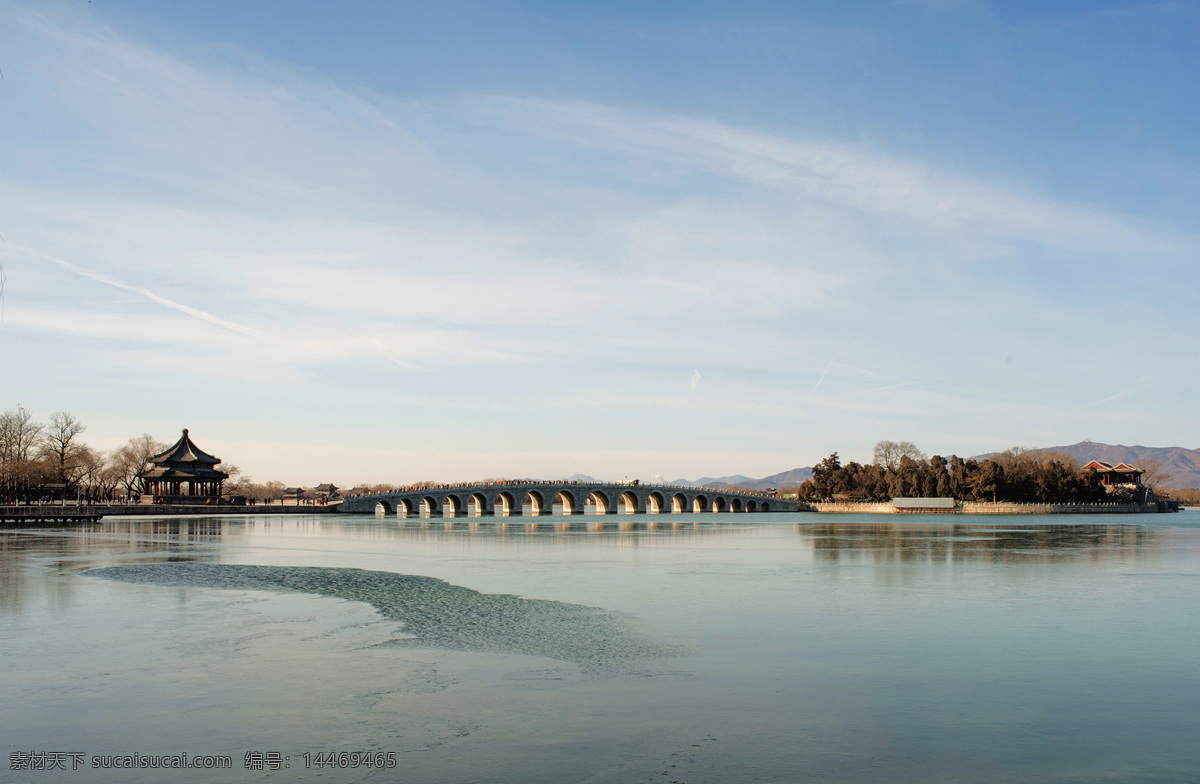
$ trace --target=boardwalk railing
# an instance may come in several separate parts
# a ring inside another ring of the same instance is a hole
[[[47,505],[24,505],[20,506],[0,506],[0,522],[32,523],[47,522],[74,522],[95,521],[107,513],[104,506],[82,505],[63,506]]]

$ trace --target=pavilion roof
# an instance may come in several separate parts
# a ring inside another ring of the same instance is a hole
[[[215,466],[221,463],[220,459],[202,451],[190,440],[188,428],[184,428],[180,439],[172,446],[163,452],[149,458],[148,462],[158,465],[187,463],[189,464]]]
[[[1122,462],[1115,466],[1108,463],[1096,460],[1092,460],[1082,468],[1086,469],[1094,469],[1099,473],[1108,473],[1112,472],[1129,473],[1145,473],[1142,469]]]
[[[228,477],[227,473],[216,469],[222,460],[199,449],[191,440],[186,427],[182,432],[181,438],[170,448],[148,459],[149,466],[139,475],[146,479],[160,479],[222,481]]]

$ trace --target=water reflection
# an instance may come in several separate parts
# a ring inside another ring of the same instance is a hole
[[[371,516],[315,516],[224,516],[176,518],[105,518],[96,523],[66,527],[0,531],[0,612],[19,613],[33,598],[58,607],[72,602],[72,591],[81,590],[80,583],[62,578],[96,566],[142,561],[217,561],[225,545],[255,545],[280,546],[303,539],[304,546],[340,547],[339,542],[370,540],[386,549],[388,540],[433,543],[473,540],[507,545],[584,536],[589,542],[621,547],[684,536],[735,536],[746,527],[733,526],[711,516],[676,516],[666,519],[640,515],[623,517],[453,518],[379,520]]]
[[[78,582],[65,578],[82,570],[113,562],[146,559],[157,561],[189,561],[201,558],[196,546],[208,543],[207,550],[212,551],[211,543],[219,541],[223,529],[212,521],[196,522],[158,521],[102,523],[66,528],[13,531],[0,531],[0,613],[18,613],[33,600],[60,608],[73,602],[74,592],[82,588]]]
[[[899,523],[888,522],[841,521],[797,526],[797,534],[811,539],[814,552],[821,561],[831,563],[858,561],[881,563],[964,562],[970,561],[1003,562],[1051,562],[1061,560],[1119,561],[1142,550],[1159,545],[1165,529],[1123,524],[996,525],[992,524]]]
[[[368,515],[289,517],[258,516],[139,519],[108,518],[97,523],[69,528],[0,532],[0,610],[15,613],[32,594],[71,592],[75,582],[46,582],[47,574],[64,575],[97,565],[134,561],[214,560],[226,544],[279,546],[291,540],[305,540],[305,546],[369,540],[385,551],[392,540],[436,545],[445,542],[532,546],[550,540],[586,542],[605,547],[674,547],[699,537],[706,541],[751,537],[766,530],[791,531],[817,562],[829,564],[901,564],[982,562],[1007,563],[1047,563],[1057,561],[1113,562],[1162,550],[1173,529],[1131,523],[1126,515],[1118,521],[1056,522],[1064,518],[1003,518],[980,523],[943,522],[946,518],[898,522],[868,515],[829,517],[810,515],[780,515],[770,521],[747,521],[744,515],[702,514],[486,518],[378,519]]]
[[[747,522],[744,515],[707,514],[703,515],[674,515],[582,516],[519,518],[443,518],[379,519],[365,515],[295,517],[233,516],[160,519],[107,518],[97,523],[60,529],[0,532],[0,561],[27,550],[66,557],[101,551],[167,552],[188,550],[190,545],[215,545],[285,535],[309,538],[433,540],[452,538],[559,538],[577,536],[613,543],[685,537],[744,536],[749,531],[780,527],[785,522],[825,562],[866,556],[880,562],[1041,559],[1084,553],[1093,558],[1115,557],[1157,543],[1168,529],[1128,523],[1128,516],[1120,516],[1121,523],[1077,523],[1047,524],[1022,518],[971,524],[939,522],[895,522],[870,515],[839,516],[834,520],[808,515],[779,515],[780,520]]]

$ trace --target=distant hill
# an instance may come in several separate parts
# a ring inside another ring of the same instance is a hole
[[[703,477],[695,480],[679,479],[669,481],[668,484],[690,487],[722,487],[730,485],[758,481],[750,477],[743,475],[731,475],[716,478],[710,477]]]
[[[658,476],[642,480],[648,483],[660,483],[687,487],[717,489],[722,489],[733,486],[761,490],[772,487],[779,488],[796,486],[811,477],[811,468],[805,467],[758,479],[739,474],[714,478],[704,477],[694,480],[683,479],[665,480]],[[586,474],[578,473],[571,476],[562,478],[562,481],[576,481],[591,483],[603,481]]]
[[[1187,449],[1180,447],[1156,447],[1111,445],[1086,440],[1069,446],[1058,446],[1035,449],[1034,452],[1062,452],[1073,456],[1085,463],[1094,460],[1114,464],[1123,462],[1135,465],[1148,460],[1158,460],[1170,476],[1163,484],[1168,487],[1184,488],[1191,487],[1200,487],[1200,449]]]
[[[768,488],[774,488],[795,487],[812,476],[811,467],[804,467],[757,479],[741,475],[735,475],[716,478],[706,477],[696,480],[674,480],[669,484],[712,489],[723,489],[733,486],[758,490],[764,490]]]

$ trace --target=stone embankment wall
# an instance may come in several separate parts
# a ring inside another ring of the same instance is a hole
[[[813,502],[809,504],[818,512],[845,513],[890,514],[897,512],[889,500],[888,502]]]
[[[1126,504],[1114,503],[1064,504],[963,502],[956,506],[965,514],[1104,514],[1127,513],[1156,513],[1160,511],[1158,504]]]
[[[155,505],[101,506],[91,507],[104,516],[204,515],[266,515],[325,514],[336,510],[336,506],[312,505],[272,505],[264,504],[251,506],[215,505],[210,506],[198,505]]]
[[[958,502],[953,510],[925,510],[897,509],[889,502],[818,502],[810,504],[817,512],[828,513],[907,514],[1102,514],[1127,513],[1153,513],[1161,511],[1157,504],[1122,504],[1114,503],[1060,504],[993,502]]]

